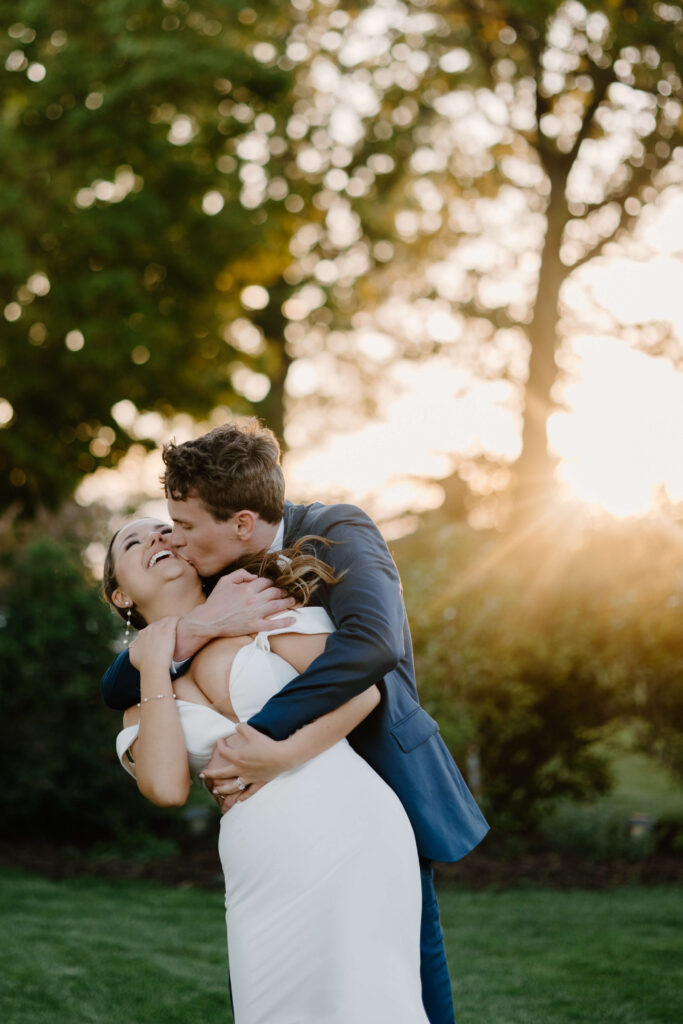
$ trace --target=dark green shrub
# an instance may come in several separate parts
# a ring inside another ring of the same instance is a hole
[[[143,832],[170,821],[169,815],[147,803],[118,764],[113,743],[122,719],[104,707],[99,692],[100,675],[112,658],[120,626],[100,597],[96,585],[88,579],[77,553],[66,544],[43,536],[4,552],[0,561],[0,665],[2,669],[2,714],[0,718],[0,740],[6,768],[0,793],[0,814],[5,835],[12,838],[38,838],[75,843]]]
[[[650,854],[656,846],[657,838],[654,829],[632,830],[630,820],[616,809],[607,810],[598,806],[579,807],[565,803],[543,825],[543,834],[554,849],[580,857],[595,860],[606,860],[621,859],[631,861],[638,860]]]
[[[439,720],[444,737],[463,769],[475,754],[480,766],[482,803],[494,826],[529,832],[561,797],[587,801],[610,789],[608,757],[596,743],[606,727],[622,722],[634,723],[640,746],[683,775],[683,532],[668,524],[630,523],[594,527],[559,523],[557,530],[540,530],[531,538],[478,534],[459,523],[423,531],[395,545],[413,629],[417,675],[423,703]]]

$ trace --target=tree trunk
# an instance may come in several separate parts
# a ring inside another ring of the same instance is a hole
[[[283,453],[287,447],[284,436],[285,422],[285,380],[292,360],[286,351],[284,337],[281,346],[277,353],[277,366],[273,366],[268,373],[270,381],[270,390],[267,396],[257,407],[257,414],[265,420],[267,426],[276,434]]]
[[[284,436],[285,422],[285,382],[292,359],[287,349],[287,344],[284,332],[288,322],[282,312],[282,304],[291,293],[291,286],[281,279],[270,288],[271,301],[265,309],[254,317],[254,321],[262,330],[267,342],[267,365],[264,369],[270,381],[270,389],[268,395],[257,406],[257,415],[263,418],[279,440],[282,450],[287,450]]]
[[[550,496],[554,486],[554,470],[557,462],[548,452],[547,423],[554,406],[551,394],[557,375],[556,355],[560,288],[569,271],[560,261],[560,247],[567,214],[565,195],[566,175],[560,175],[553,183],[547,214],[548,224],[542,255],[537,294],[533,316],[527,332],[531,348],[528,377],[525,389],[521,454],[513,469],[512,499],[514,515],[524,517],[534,514],[534,506],[541,504]]]

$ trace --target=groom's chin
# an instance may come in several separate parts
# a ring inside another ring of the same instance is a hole
[[[214,562],[194,561],[186,560],[203,580],[217,579],[226,572],[223,567]]]

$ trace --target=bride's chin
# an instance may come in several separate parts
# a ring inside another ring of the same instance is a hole
[[[175,580],[181,577],[191,579],[197,577],[198,575],[194,567],[182,559],[177,558],[173,560],[165,560],[159,564],[158,568],[161,570],[158,574],[158,578],[160,582]]]

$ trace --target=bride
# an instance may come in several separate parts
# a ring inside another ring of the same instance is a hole
[[[428,1024],[421,998],[419,941],[421,910],[420,876],[413,829],[396,795],[349,745],[344,737],[378,705],[381,693],[374,686],[335,711],[313,722],[277,745],[282,773],[220,819],[219,851],[226,881],[226,911],[230,976],[236,1024]],[[112,538],[105,566],[104,593],[128,623],[141,630],[130,647],[131,661],[141,671],[141,703],[127,710],[116,745],[121,761],[147,799],[164,806],[182,805],[209,760],[215,743],[257,712],[268,699],[321,654],[333,625],[323,608],[304,606],[318,580],[334,583],[329,566],[295,548],[285,560],[281,554],[260,554],[250,566],[296,597],[295,624],[249,636],[214,640],[196,655],[187,673],[172,683],[169,673],[178,618],[204,601],[201,582],[193,567],[176,555],[169,542],[170,525],[143,518],[126,525]]]

